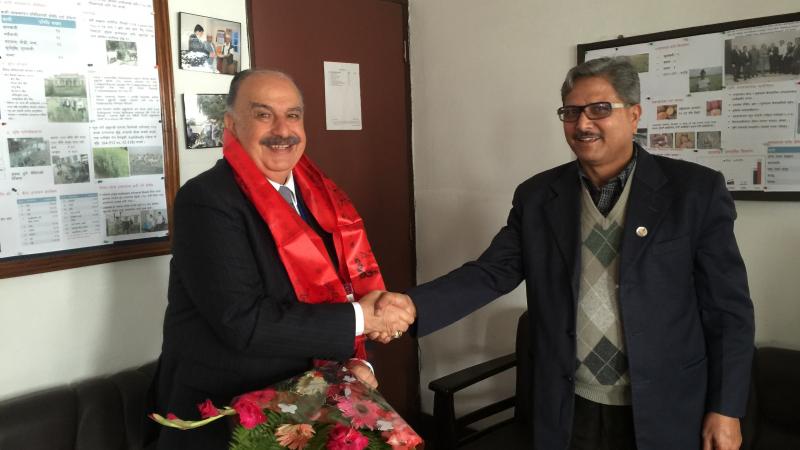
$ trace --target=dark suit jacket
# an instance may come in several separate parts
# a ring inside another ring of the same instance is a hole
[[[213,168],[186,183],[178,192],[175,203],[173,247],[162,352],[155,391],[157,408],[162,415],[171,412],[182,418],[198,419],[199,414],[195,405],[209,398],[218,406],[228,405],[234,396],[266,386],[309,369],[313,358],[345,360],[354,353],[355,315],[351,304],[307,304],[298,301],[267,226],[235,181],[232,170],[225,160],[220,160]],[[163,429],[158,448],[167,449],[227,448],[227,431],[223,423],[181,433]]]
[[[735,209],[721,174],[698,165],[652,155],[640,148],[622,237],[619,282],[619,301],[629,360],[636,439],[640,450],[689,450],[699,448],[702,418],[707,410],[731,416],[743,416],[747,399],[754,334],[753,312],[744,267],[733,233]],[[580,182],[575,161],[534,176],[517,187],[508,220],[479,259],[408,292],[417,306],[417,333],[422,336],[443,327],[515,288],[523,279],[526,283],[533,356],[533,429],[537,450],[566,449],[570,438],[573,417],[576,350],[576,316],[580,271]],[[634,231],[641,226],[648,228],[647,236],[639,237]]]

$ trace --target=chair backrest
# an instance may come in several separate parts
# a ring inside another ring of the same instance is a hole
[[[754,425],[754,430],[745,430],[746,445],[750,445],[750,439],[754,450],[795,449],[800,447],[800,391],[797,386],[800,375],[800,351],[780,348],[762,347],[756,350],[753,368],[753,387],[756,391],[751,393],[749,408],[743,425],[746,429]]]
[[[518,321],[516,341],[517,373],[516,371],[516,394],[515,417],[524,423],[529,423],[532,416],[531,412],[533,400],[532,381],[532,355],[530,327],[529,312],[525,311],[520,317]]]

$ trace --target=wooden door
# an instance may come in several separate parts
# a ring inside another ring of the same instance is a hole
[[[248,19],[253,67],[279,69],[291,74],[304,94],[306,131],[308,140],[307,153],[328,175],[348,193],[365,221],[367,232],[389,290],[404,290],[415,284],[415,253],[413,229],[413,201],[410,138],[410,99],[407,57],[407,1],[380,0],[248,0]],[[370,358],[375,366],[380,390],[399,413],[413,422],[419,410],[419,377],[416,341],[406,336],[390,344],[370,346]],[[358,63],[360,72],[362,119],[362,130],[356,131],[326,131],[323,61]]]

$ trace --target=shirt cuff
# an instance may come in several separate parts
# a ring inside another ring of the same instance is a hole
[[[350,303],[353,305],[355,316],[355,336],[360,336],[364,334],[364,314],[361,305],[357,302]]]
[[[375,374],[374,368],[370,362],[366,360],[358,358],[350,358],[351,361],[357,361],[364,364],[365,365],[370,369],[373,375]]]

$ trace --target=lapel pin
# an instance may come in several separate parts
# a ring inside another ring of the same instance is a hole
[[[648,233],[648,231],[646,227],[640,226],[636,228],[635,232],[637,236],[641,237],[645,237]]]

